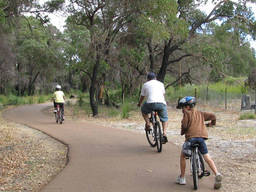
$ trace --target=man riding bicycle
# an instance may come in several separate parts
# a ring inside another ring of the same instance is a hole
[[[163,136],[162,143],[164,143],[168,142],[167,135],[166,131],[167,127],[168,116],[166,103],[165,98],[164,96],[165,92],[164,84],[156,79],[156,77],[155,73],[151,72],[147,74],[147,81],[143,86],[141,92],[141,94],[138,105],[140,107],[145,97],[148,100],[142,105],[141,109],[142,115],[145,121],[145,130],[151,130],[150,124],[149,115],[153,110],[157,111],[159,116],[162,123],[163,131]]]
[[[54,110],[55,114],[57,112],[56,108],[57,110],[57,104],[59,104],[60,108],[62,110],[63,118],[64,121],[64,108],[65,98],[65,94],[64,94],[62,90],[61,92],[61,87],[60,85],[56,85],[55,91],[53,95]]]
[[[196,104],[195,97],[188,96],[179,100],[177,108],[182,110],[183,114],[183,118],[181,122],[181,135],[185,135],[185,142],[189,142],[194,145],[195,143],[199,144],[199,150],[203,157],[205,161],[209,166],[215,175],[215,180],[214,189],[218,189],[221,187],[222,175],[218,171],[216,167],[214,162],[208,153],[207,146],[205,142],[208,138],[208,132],[204,123],[204,121],[212,121],[206,125],[209,127],[216,125],[216,117],[214,114],[205,112],[198,111],[194,108]],[[179,184],[184,185],[186,184],[185,175],[186,161],[184,153],[182,149],[180,157],[180,169],[181,173],[178,177],[176,183]]]

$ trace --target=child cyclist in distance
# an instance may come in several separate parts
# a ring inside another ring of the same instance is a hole
[[[191,145],[195,143],[199,144],[199,150],[203,156],[204,160],[209,166],[215,175],[214,189],[218,189],[221,187],[222,175],[218,171],[216,167],[214,162],[208,153],[207,146],[205,142],[208,138],[208,132],[205,125],[204,121],[211,121],[207,125],[207,127],[214,126],[216,123],[216,117],[214,114],[205,112],[198,111],[194,108],[196,103],[195,97],[188,96],[179,100],[177,108],[182,110],[183,114],[183,118],[181,122],[181,135],[185,135],[185,142],[191,142]],[[180,174],[177,179],[176,183],[182,185],[186,184],[185,176],[186,162],[184,151],[183,153],[183,149],[180,156]]]
[[[61,86],[60,85],[56,85],[55,91],[53,95],[54,111],[55,114],[57,112],[56,107],[57,109],[57,104],[59,104],[62,111],[63,117],[63,121],[64,119],[64,107],[65,99],[65,95],[61,89]]]

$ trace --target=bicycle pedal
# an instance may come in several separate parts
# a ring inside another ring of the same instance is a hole
[[[210,172],[206,170],[203,172],[203,176],[210,176]]]

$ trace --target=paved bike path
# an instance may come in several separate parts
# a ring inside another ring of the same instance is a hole
[[[41,111],[50,106],[50,104],[41,104],[39,105],[29,105],[21,106],[7,111],[3,114],[6,119],[38,129],[69,145],[69,162],[62,172],[58,175],[46,186],[41,190],[44,192],[136,192],[166,192],[193,191],[192,178],[189,174],[189,168],[187,171],[187,185],[183,186],[175,184],[176,177],[179,173],[179,157],[180,149],[171,142],[171,136],[169,136],[170,142],[163,146],[163,152],[159,154],[152,148],[147,143],[145,135],[137,132],[100,126],[92,123],[67,120],[61,125],[57,125],[52,114],[46,114]],[[198,191],[203,192],[213,191],[213,184],[214,178],[211,176],[200,180]]]

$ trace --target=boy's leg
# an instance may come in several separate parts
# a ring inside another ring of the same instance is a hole
[[[185,176],[186,162],[185,156],[183,152],[181,150],[180,161],[180,171],[181,173],[178,177],[176,181],[177,184],[184,185],[186,184]]]
[[[180,169],[181,175],[180,175],[183,179],[185,176],[186,162],[185,156],[183,152],[181,152],[180,159]]]
[[[221,186],[222,176],[218,171],[213,160],[211,158],[209,154],[205,154],[204,156],[203,154],[204,159],[207,163],[211,169],[214,173],[215,174],[215,178],[214,189],[219,189]]]
[[[204,155],[203,154],[204,159],[214,173],[216,175],[218,172],[214,162],[208,153]]]

